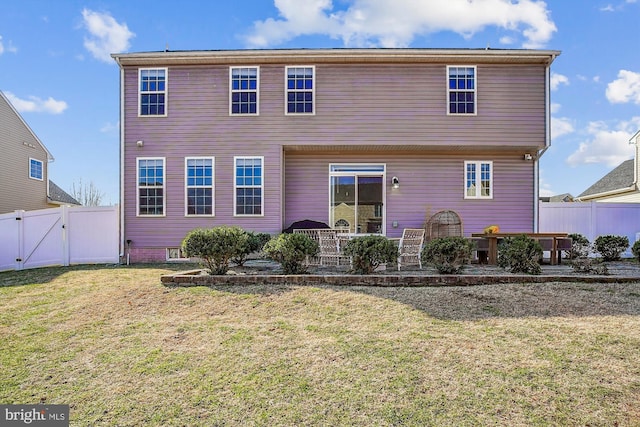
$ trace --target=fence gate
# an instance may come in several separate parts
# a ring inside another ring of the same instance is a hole
[[[0,216],[0,271],[13,269],[18,270],[55,265],[67,265],[81,263],[119,263],[118,234],[118,207],[71,207],[63,206],[58,208],[30,211],[18,211]]]

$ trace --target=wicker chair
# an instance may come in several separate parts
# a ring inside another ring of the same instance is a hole
[[[414,264],[412,265],[418,265],[420,269],[422,269],[421,256],[422,247],[424,242],[425,230],[423,229],[415,229],[405,228],[399,243],[399,255],[397,261],[397,267],[399,272],[402,266]]]
[[[463,226],[461,218],[455,211],[449,210],[444,210],[436,213],[427,221],[425,225],[426,239],[429,240],[442,237],[463,237]]]

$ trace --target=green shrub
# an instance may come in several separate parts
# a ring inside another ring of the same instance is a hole
[[[318,243],[311,238],[303,234],[293,233],[281,234],[277,237],[270,240],[264,245],[263,250],[268,257],[273,260],[279,262],[282,266],[284,274],[302,274],[307,272],[306,266],[304,262],[307,256],[314,256],[318,253],[319,249]]]
[[[633,254],[640,263],[640,239],[633,244],[632,251]]]
[[[422,251],[421,256],[422,262],[433,265],[440,274],[457,274],[461,273],[466,265],[470,262],[473,249],[473,243],[463,237],[444,237],[434,239],[428,242]]]
[[[499,244],[498,257],[498,265],[505,269],[509,268],[512,273],[522,273],[536,275],[541,274],[541,268],[539,263],[543,253],[542,248],[537,241],[523,234],[515,237],[506,238]]]
[[[588,257],[591,252],[591,245],[588,239],[584,236],[578,233],[574,233],[567,236],[572,239],[571,251],[567,251],[567,255],[570,259],[574,259],[582,257]]]
[[[223,275],[228,271],[230,259],[239,256],[247,245],[247,234],[239,227],[219,226],[209,229],[195,229],[188,233],[182,243],[182,249],[186,256],[199,258],[208,270],[210,274],[219,275]]]
[[[627,236],[604,235],[596,238],[594,245],[596,250],[602,257],[604,261],[612,261],[619,260],[622,254],[629,246],[629,240]]]
[[[396,262],[398,257],[398,249],[394,242],[383,236],[377,235],[370,235],[368,236],[362,236],[354,238],[348,241],[344,249],[345,254],[352,257],[352,272],[356,274],[369,274],[382,264]]]
[[[250,254],[260,251],[264,246],[271,238],[271,235],[267,233],[257,233],[250,231],[245,231],[247,238],[246,243],[242,249],[242,251],[231,259],[232,262],[240,266],[244,265]]]

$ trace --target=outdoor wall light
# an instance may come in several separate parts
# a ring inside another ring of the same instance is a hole
[[[144,143],[144,141],[140,140],[139,139],[136,143],[137,147],[143,147]]]
[[[531,161],[533,158],[531,154],[530,153],[526,153],[525,155],[524,153],[524,160],[529,161]]]
[[[398,177],[395,176],[391,178],[392,188],[397,189],[399,188],[399,181]]]

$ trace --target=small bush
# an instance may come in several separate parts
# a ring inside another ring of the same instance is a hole
[[[307,268],[304,262],[307,256],[314,256],[318,253],[319,249],[318,243],[311,238],[303,234],[293,233],[281,234],[276,238],[270,240],[264,245],[263,250],[268,257],[273,260],[279,262],[282,266],[284,274],[302,274],[307,272]]]
[[[594,243],[595,249],[602,257],[604,261],[612,261],[619,260],[622,254],[629,246],[629,239],[625,236],[605,235],[597,237]]]
[[[466,265],[470,262],[473,249],[473,243],[463,237],[445,237],[432,240],[426,244],[421,254],[422,263],[433,265],[440,274],[457,274],[461,273]]]
[[[267,233],[257,233],[251,231],[245,232],[247,236],[247,240],[246,243],[242,249],[242,251],[231,259],[232,262],[240,266],[244,265],[250,254],[260,251],[264,246],[271,238],[271,235]]]
[[[230,259],[239,256],[247,245],[247,234],[239,227],[218,226],[210,229],[195,229],[188,233],[182,243],[182,249],[186,256],[199,258],[208,270],[210,274],[217,275],[223,275],[228,271]]]
[[[591,252],[591,245],[588,239],[584,236],[578,233],[574,233],[567,236],[572,239],[572,244],[571,251],[567,251],[567,255],[570,259],[574,259],[582,257],[588,257]]]
[[[396,262],[398,257],[398,248],[393,242],[384,236],[375,235],[357,237],[348,241],[345,246],[344,253],[352,258],[352,272],[356,274],[369,274],[382,264]]]
[[[498,253],[498,265],[505,269],[509,268],[512,273],[522,273],[536,275],[541,274],[541,268],[539,262],[543,253],[542,248],[537,241],[523,234],[512,238],[506,238],[500,243]]]
[[[635,242],[632,248],[632,252],[636,259],[640,262],[640,240],[639,240]]]

